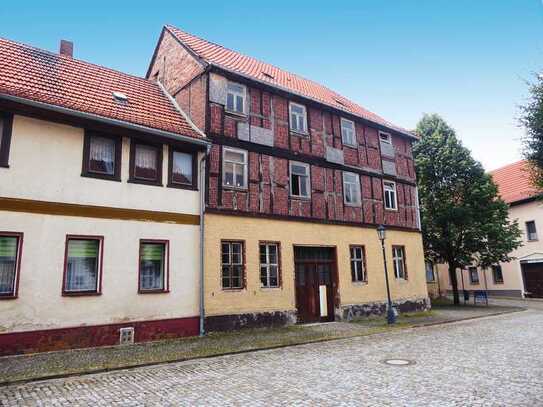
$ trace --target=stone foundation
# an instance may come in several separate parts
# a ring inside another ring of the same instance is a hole
[[[279,311],[255,313],[250,313],[229,315],[209,316],[205,318],[205,328],[206,332],[221,331],[228,331],[243,328],[277,327],[282,326],[291,325],[296,323],[296,310],[290,310],[288,311]]]
[[[373,316],[380,316],[385,314],[386,310],[386,302],[374,302],[376,303],[357,304],[341,306],[339,315],[336,315],[336,319],[340,319],[345,321],[349,321],[366,318]],[[401,313],[424,311],[431,309],[431,304],[429,298],[423,298],[421,299],[409,299],[397,301],[393,301],[394,307]]]

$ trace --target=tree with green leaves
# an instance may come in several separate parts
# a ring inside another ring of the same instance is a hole
[[[538,75],[536,81],[530,85],[530,97],[525,106],[521,106],[521,123],[526,130],[526,136],[524,139],[524,156],[531,164],[534,185],[543,190],[543,75]]]
[[[485,268],[497,263],[511,261],[509,253],[520,245],[520,231],[516,220],[512,221],[508,217],[508,206],[498,195],[498,191],[490,176],[486,174],[481,164],[472,158],[470,152],[458,139],[454,130],[439,116],[425,114],[418,124],[416,131],[420,138],[413,148],[419,192],[422,231],[426,255],[432,261],[448,264],[450,279],[454,295],[454,303],[459,304],[458,284],[456,270],[474,264]]]

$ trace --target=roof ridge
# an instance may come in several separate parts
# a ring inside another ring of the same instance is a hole
[[[490,171],[489,172],[490,174],[494,174],[495,173],[512,167],[515,166],[526,163],[529,161],[525,159],[521,159],[523,160],[516,161],[512,163],[507,164]]]
[[[33,46],[28,44],[13,40],[0,36],[0,41],[4,41],[27,49],[31,49],[63,60],[72,61],[76,63],[94,66],[95,67],[126,76],[130,76],[131,77],[142,81],[146,83],[155,84],[155,82],[141,76],[136,75],[127,73],[116,69],[90,62],[85,60],[67,56],[45,49]]]

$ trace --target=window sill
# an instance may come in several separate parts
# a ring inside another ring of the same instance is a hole
[[[282,288],[281,286],[267,287],[261,286],[260,289],[262,291],[275,291],[282,290]]]
[[[536,242],[540,239],[535,238],[537,239],[527,239],[528,244],[529,243],[534,242]]]
[[[229,190],[240,191],[247,192],[248,191],[248,187],[237,187],[223,184],[222,186],[223,190]]]
[[[16,294],[11,294],[7,295],[0,295],[0,301],[5,300],[14,300],[18,298],[18,295]]]
[[[247,114],[246,113],[229,110],[225,108],[225,114],[233,116],[240,118],[247,118]]]
[[[62,294],[63,297],[72,297],[91,296],[99,296],[103,294],[100,292],[92,291],[91,293],[90,291],[84,292],[69,292],[63,291]]]
[[[188,190],[192,190],[197,191],[198,189],[198,187],[194,185],[185,184],[181,184],[169,183],[167,185],[168,188],[183,189]]]
[[[231,292],[233,293],[238,292],[242,292],[247,290],[244,288],[221,288],[221,291],[224,292]]]
[[[368,282],[366,281],[352,281],[352,284],[355,286],[367,286],[368,284]]]
[[[350,144],[346,143],[342,141],[343,146],[346,147],[353,149],[358,149],[358,145]]]
[[[311,196],[304,196],[290,195],[289,197],[292,199],[303,201],[311,201]]]
[[[500,282],[494,282],[494,285],[502,285],[505,283],[502,281]]]
[[[350,207],[357,208],[361,208],[362,206],[362,204],[360,203],[350,203],[344,202],[344,205]]]
[[[160,290],[156,289],[158,290],[138,290],[138,294],[166,294],[170,293],[170,290]]]
[[[121,178],[117,176],[112,176],[104,174],[95,173],[89,172],[85,172],[80,175],[83,177],[89,178],[106,180],[110,181],[121,182]]]
[[[393,209],[391,208],[385,208],[387,207],[383,208],[386,210],[384,211],[397,212],[398,212],[398,208]]]
[[[159,181],[155,181],[145,180],[134,178],[132,178],[128,180],[127,183],[134,184],[146,185],[151,186],[156,186],[163,187],[164,185]]]
[[[291,135],[293,135],[301,137],[309,138],[310,135],[309,132],[302,132],[291,129],[289,129]]]

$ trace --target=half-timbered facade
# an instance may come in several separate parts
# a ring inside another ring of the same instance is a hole
[[[394,300],[401,309],[427,308],[427,298],[411,144],[416,140],[414,135],[390,123],[319,84],[184,32],[167,25],[161,35],[147,74],[148,78],[160,82],[212,141],[206,176],[205,255],[205,302],[206,322],[208,329],[221,329],[239,326],[349,318],[383,311],[386,292],[381,251],[375,228],[382,223],[388,228],[386,251]]]

